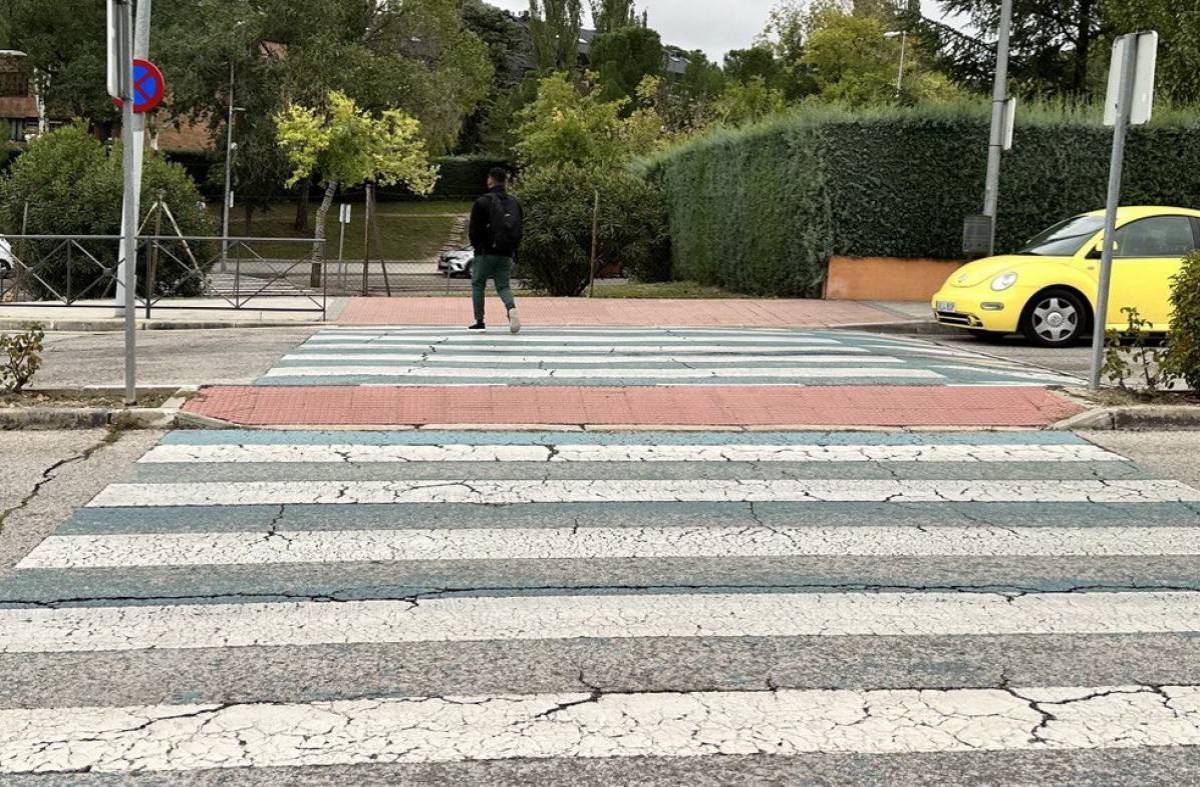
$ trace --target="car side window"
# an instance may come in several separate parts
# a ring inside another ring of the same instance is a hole
[[[1147,258],[1182,257],[1197,249],[1197,245],[1190,218],[1182,216],[1159,216],[1136,221],[1118,230],[1116,236],[1118,246],[1116,256],[1122,258]]]

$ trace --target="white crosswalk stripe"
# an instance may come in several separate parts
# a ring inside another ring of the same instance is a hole
[[[1187,758],[1200,748],[1200,663],[1187,657],[1200,630],[1200,490],[1144,471],[1113,451],[1064,433],[456,433],[418,432],[177,432],[161,442],[0,578],[0,699],[0,781],[21,774],[158,774],[170,781],[233,768],[282,781],[488,783],[497,777],[438,768],[504,762],[514,783],[544,783],[539,761],[568,783],[582,761],[606,761],[604,783],[626,783],[668,761],[689,784],[732,755],[750,757],[759,775],[805,754],[831,758],[831,781],[854,782],[877,765],[925,774],[924,754],[950,759],[955,773],[982,772],[993,757],[1105,753],[1125,766],[1154,756]],[[385,766],[423,766],[431,771],[376,771]]]
[[[405,762],[424,763],[525,758],[707,757],[758,753],[775,756],[807,752],[859,754],[1097,749],[1200,745],[1200,727],[1180,719],[1200,713],[1200,689],[1167,685],[1156,691],[1137,686],[1039,687],[1010,692],[1000,689],[831,691],[640,693],[592,698],[588,693],[369,699],[298,704],[181,705],[0,711],[0,766],[10,771],[53,770],[85,760],[94,772],[157,771]],[[1028,734],[1043,719],[1035,703],[1055,703],[1055,715],[1040,740]]]

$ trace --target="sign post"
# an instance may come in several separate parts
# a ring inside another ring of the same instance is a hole
[[[121,240],[119,248],[116,282],[117,309],[123,311],[125,343],[125,404],[136,404],[136,343],[135,322],[137,205],[135,196],[139,183],[136,172],[132,56],[133,10],[130,0],[109,0],[107,11],[108,32],[107,85],[113,98],[122,102],[122,131],[124,179]]]
[[[1095,308],[1090,386],[1094,391],[1100,388],[1109,304],[1112,265],[1116,244],[1116,227],[1123,171],[1123,163],[1128,126],[1147,123],[1152,114],[1157,43],[1157,32],[1125,34],[1114,42],[1113,55],[1105,104],[1105,124],[1114,127],[1113,145],[1105,217],[1102,254]]]

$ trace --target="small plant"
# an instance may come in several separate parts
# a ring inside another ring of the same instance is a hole
[[[1163,360],[1165,369],[1176,378],[1180,378],[1194,391],[1200,391],[1200,251],[1186,258],[1178,275],[1174,277],[1171,296],[1173,315],[1167,351]]]
[[[1106,344],[1105,361],[1102,372],[1106,379],[1117,384],[1123,390],[1130,390],[1129,380],[1136,379],[1141,392],[1152,395],[1170,387],[1176,375],[1164,366],[1164,360],[1169,350],[1153,343],[1152,332],[1155,324],[1143,318],[1136,307],[1125,307],[1120,311],[1127,316],[1128,324],[1124,329],[1111,329],[1106,332]]]
[[[20,392],[32,379],[41,366],[44,334],[42,326],[35,323],[27,326],[22,332],[11,335],[7,334],[0,334],[0,390],[8,392]]]

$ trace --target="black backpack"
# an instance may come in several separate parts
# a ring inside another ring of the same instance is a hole
[[[521,207],[515,198],[505,193],[493,193],[491,197],[490,219],[491,243],[490,253],[501,256],[513,256],[517,251],[521,243],[523,234],[523,217]]]

